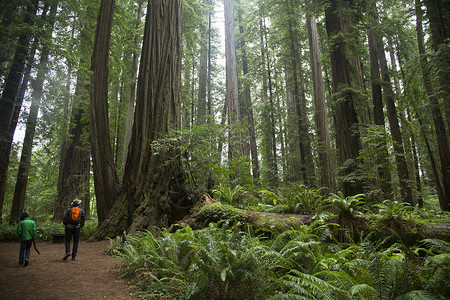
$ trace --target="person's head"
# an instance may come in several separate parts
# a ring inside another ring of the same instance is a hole
[[[79,206],[81,204],[81,200],[80,200],[76,198],[72,201],[71,206]]]
[[[23,219],[24,221],[24,219],[29,217],[29,214],[27,212],[23,212],[20,217],[21,222]]]

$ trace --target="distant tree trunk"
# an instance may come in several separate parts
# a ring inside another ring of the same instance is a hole
[[[412,205],[414,204],[409,174],[407,167],[404,147],[395,103],[393,90],[386,58],[385,55],[385,51],[383,43],[379,35],[376,40],[379,66],[380,66],[384,95],[390,128],[391,135],[393,140],[393,144],[399,180],[402,199]],[[373,4],[371,8],[374,15],[374,24],[379,25],[375,4]]]
[[[300,147],[298,128],[298,116],[296,110],[296,104],[294,98],[294,87],[292,83],[294,79],[292,72],[292,60],[287,60],[285,70],[286,92],[286,107],[287,115],[286,126],[287,158],[286,156],[287,169],[287,173],[285,177],[285,181],[294,183],[300,181],[303,172],[299,172],[302,168],[299,146]]]
[[[274,102],[274,97],[272,80],[272,71],[271,62],[268,51],[265,51],[266,58],[267,76],[268,88],[269,96],[268,100],[269,100],[270,127],[270,137],[272,149],[271,148],[272,158],[271,172],[275,181],[273,182],[278,186],[278,159],[277,150],[276,127],[276,119],[274,113],[275,109]],[[264,48],[268,50],[268,43],[267,32],[265,22],[263,19],[264,37],[265,44]]]
[[[92,70],[91,85],[90,125],[91,133],[91,151],[93,163],[95,191],[97,203],[97,211],[99,223],[103,222],[116,201],[118,195],[119,181],[114,163],[114,160],[110,137],[108,114],[108,88],[109,56],[110,40],[115,0],[102,0],[98,16],[92,59],[91,72]]]
[[[33,141],[37,123],[38,112],[43,94],[43,87],[46,74],[48,70],[47,66],[49,57],[50,49],[49,44],[53,30],[57,8],[57,3],[53,3],[50,11],[48,32],[46,33],[46,37],[43,41],[43,46],[41,50],[41,56],[37,71],[36,79],[33,84],[33,92],[31,105],[26,124],[26,129],[18,172],[13,199],[10,217],[10,224],[17,223],[24,208],[28,177],[31,161]]]
[[[92,239],[98,239],[120,235],[125,230],[132,233],[138,230],[148,229],[152,230],[155,226],[164,227],[186,215],[192,204],[186,197],[183,180],[180,168],[180,156],[171,149],[166,152],[152,153],[152,142],[163,136],[167,131],[179,129],[180,112],[181,78],[182,0],[167,1],[163,0],[152,0],[148,5],[137,90],[135,119],[125,171],[123,185],[118,200],[115,204],[107,220],[102,223]]]
[[[442,210],[449,211],[450,195],[450,150],[448,140],[448,136],[439,103],[439,100],[434,91],[431,83],[429,65],[426,56],[422,22],[423,14],[420,1],[416,0],[416,12],[418,44],[419,52],[421,56],[421,63],[424,86],[430,102],[435,130],[437,138],[438,149],[441,165],[442,178],[443,182],[444,198],[440,200],[440,206]],[[430,18],[430,25],[433,30],[431,33],[438,37],[433,37],[433,43],[436,52],[439,47],[441,36],[448,36],[448,32],[450,28],[445,28],[446,32],[441,32],[442,28],[436,28],[435,24],[432,25]],[[450,104],[448,100],[450,95],[448,93],[446,98],[444,96],[444,103]],[[435,12],[433,8],[429,13],[432,17]],[[433,1],[425,1],[429,3]],[[445,85],[449,85],[448,81]],[[448,107],[444,106],[448,111]],[[450,117],[448,114],[446,118]],[[437,18],[436,16],[431,19]]]
[[[318,141],[318,160],[321,177],[320,186],[329,187],[327,192],[336,193],[335,179],[333,169],[333,162],[331,152],[331,141],[328,120],[326,103],[325,99],[324,86],[320,56],[320,50],[318,40],[316,21],[314,17],[309,17],[307,20],[310,54],[310,61],[314,93],[315,115],[315,120],[317,129]]]
[[[267,62],[265,34],[266,28],[263,19],[265,15],[264,6],[264,2],[260,9],[262,10],[260,24],[261,69],[262,77],[262,99],[261,120],[263,129],[262,130],[262,142],[261,146],[262,150],[262,160],[265,180],[270,187],[276,187],[278,184],[278,176],[276,159],[274,149],[276,150],[276,146],[273,138],[274,126],[271,109],[273,107],[270,102],[268,78],[269,76],[266,69],[268,64]]]
[[[257,149],[254,120],[253,115],[253,111],[251,98],[250,85],[246,79],[244,82],[244,104],[246,108],[246,115],[248,123],[248,128],[247,133],[250,143],[250,150],[252,165],[252,175],[254,179],[259,179],[259,161]],[[248,62],[246,50],[246,43],[244,35],[244,29],[241,23],[239,29],[241,36],[241,50],[242,56],[243,76],[246,77],[249,72],[248,69]]]
[[[439,201],[440,203],[444,202],[445,197],[442,179],[439,172],[438,171],[436,160],[434,156],[434,152],[432,148],[426,133],[421,115],[419,113],[416,107],[414,107],[415,113],[419,122],[421,132],[426,146],[430,161],[432,169],[433,174],[433,178],[435,182],[436,189],[438,196]]]
[[[347,196],[357,194],[363,192],[363,180],[360,171],[358,155],[361,148],[361,143],[359,133],[357,129],[359,123],[355,107],[359,95],[353,90],[363,91],[363,85],[361,75],[360,65],[358,61],[350,56],[348,43],[354,42],[351,37],[354,31],[351,18],[345,13],[345,9],[348,8],[349,1],[344,1],[330,0],[325,12],[326,18],[326,27],[328,35],[334,42],[331,46],[330,54],[333,85],[335,103],[336,125],[336,144],[340,160],[342,188],[343,193]]]
[[[8,76],[5,82],[0,100],[0,219],[1,221],[5,191],[11,145],[10,141],[13,139],[14,132],[10,132],[11,127],[10,126],[13,119],[14,111],[19,104],[17,101],[17,96],[25,65],[25,60],[27,56],[29,48],[29,43],[31,36],[31,30],[26,29],[19,36],[15,54],[11,66]],[[34,23],[34,17],[36,14],[38,4],[38,0],[33,0],[28,4],[25,16],[24,23],[31,27]]]
[[[298,27],[296,20],[297,16],[293,15],[294,8],[291,4],[289,0],[285,0],[286,12],[288,15],[288,25],[290,44],[290,49],[289,49],[292,62],[291,66],[293,75],[293,80],[289,82],[293,85],[293,95],[295,106],[295,111],[297,115],[297,122],[298,122],[296,130],[298,132],[299,138],[298,139],[301,163],[300,176],[306,186],[313,187],[315,186],[315,173],[310,140],[308,130],[309,124],[308,126],[306,107],[306,99],[303,81],[303,73],[300,55],[301,51],[298,37],[294,29]]]
[[[72,199],[79,198],[82,202],[82,207],[85,211],[86,215],[89,216],[90,182],[90,156],[88,136],[89,124],[86,120],[86,112],[84,103],[88,103],[87,94],[89,89],[88,78],[81,69],[78,73],[77,83],[72,108],[68,136],[70,137],[64,141],[61,151],[61,157],[58,184],[58,197],[55,206],[53,222],[61,222],[66,209],[70,206]]]
[[[225,0],[224,3],[225,29],[225,45],[226,67],[226,96],[228,115],[228,124],[236,126],[241,122],[240,104],[238,94],[238,83],[237,68],[236,47],[235,28],[234,7],[234,0]],[[243,154],[243,151],[240,138],[238,134],[230,132],[230,142],[228,152],[229,160],[231,164],[236,163]]]
[[[125,132],[124,145],[123,158],[123,162],[126,162],[128,151],[128,147],[131,137],[133,118],[135,98],[136,86],[136,76],[138,65],[138,55],[136,49],[131,56],[133,56],[132,61],[131,80],[130,91],[128,100],[127,111],[126,125]],[[138,2],[138,13],[135,30],[139,28],[141,21],[142,16],[142,12],[143,0]],[[139,37],[137,33],[134,38],[134,44],[137,49],[139,42]]]
[[[89,94],[90,88],[90,75],[88,74],[90,65],[88,58],[92,55],[92,38],[95,28],[93,21],[95,17],[92,7],[88,7],[88,22],[84,23],[80,31],[78,39],[72,41],[73,45],[77,44],[80,52],[80,59],[76,76],[76,84],[72,102],[69,120],[67,136],[63,140],[61,147],[58,183],[58,195],[55,204],[53,222],[61,222],[65,212],[75,197],[82,200],[81,206],[85,212],[87,218],[91,216],[90,207],[90,142],[89,113],[88,106],[90,102]],[[67,106],[65,114],[69,115],[69,107]],[[70,81],[67,86],[70,93]]]
[[[370,62],[371,83],[374,124],[378,126],[384,133],[385,129],[385,118],[383,108],[382,86],[381,85],[380,70],[378,60],[378,51],[377,47],[378,35],[374,28],[376,23],[373,15],[371,19],[370,29],[368,31],[368,38]],[[377,151],[374,159],[378,170],[378,178],[382,193],[381,195],[377,196],[377,200],[388,199],[392,198],[391,176],[389,162],[388,158],[389,154],[386,142],[382,141],[382,143],[376,145]],[[375,13],[372,8],[372,13]]]
[[[411,139],[411,147],[413,158],[413,163],[414,169],[413,167],[416,182],[417,192],[417,199],[419,208],[423,208],[423,201],[422,188],[420,174],[418,156],[416,146],[416,140],[415,135],[412,129],[413,128],[409,128],[409,132],[408,135],[410,135]],[[412,120],[410,111],[407,108],[407,119],[410,124],[412,124]]]
[[[198,78],[199,82],[198,91],[197,116],[197,124],[201,125],[206,123],[206,102],[207,86],[208,48],[208,31],[209,13],[205,10],[204,21],[201,23],[200,28],[201,35],[200,48],[199,75]]]

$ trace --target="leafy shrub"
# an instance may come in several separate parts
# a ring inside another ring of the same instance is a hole
[[[90,219],[85,222],[85,224],[81,230],[80,234],[80,238],[81,240],[85,240],[87,239],[94,234],[97,229],[98,225],[98,223],[97,219]]]
[[[17,226],[13,226],[8,224],[0,224],[0,241],[17,241]]]
[[[288,208],[287,212],[291,213],[300,214],[321,214],[323,207],[323,197],[321,193],[323,189],[309,189],[301,185],[293,185],[285,191],[284,203]]]

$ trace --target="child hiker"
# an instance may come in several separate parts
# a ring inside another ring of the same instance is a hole
[[[17,235],[20,241],[19,260],[19,267],[25,267],[29,264],[30,256],[30,251],[32,244],[33,238],[37,236],[37,232],[35,222],[29,218],[28,212],[23,212],[20,217],[20,221],[17,226]]]

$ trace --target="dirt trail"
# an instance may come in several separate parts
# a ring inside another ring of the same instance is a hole
[[[99,242],[79,242],[77,260],[71,262],[70,258],[66,261],[62,260],[64,253],[64,244],[53,244],[49,242],[37,243],[37,247],[41,254],[39,256],[32,246],[30,264],[26,267],[18,268],[18,257],[19,243],[0,243],[0,299],[10,300],[19,299],[53,299],[57,300],[76,299],[139,299],[131,294],[129,287],[125,279],[118,279],[118,273],[113,270],[119,260],[99,251],[109,245],[109,240]]]

